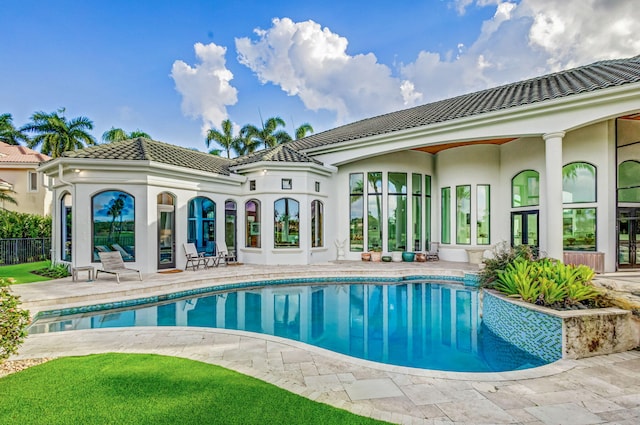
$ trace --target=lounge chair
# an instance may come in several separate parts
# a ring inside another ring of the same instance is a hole
[[[439,243],[437,242],[431,242],[429,251],[426,252],[426,260],[429,261],[438,261],[439,259]]]
[[[197,270],[202,264],[206,269],[209,265],[209,258],[206,257],[204,252],[198,252],[196,247],[194,243],[184,243],[183,246],[185,253],[187,261],[186,262],[185,269],[192,267],[193,271]],[[217,265],[215,261],[214,259],[214,265]]]
[[[140,271],[138,270],[126,267],[121,254],[119,251],[112,251],[108,252],[98,252],[99,257],[102,265],[102,270],[98,269],[96,273],[96,280],[101,272],[104,273],[114,274],[116,277],[117,283],[120,283],[120,274],[133,273],[137,273],[139,277],[140,281],[142,281],[142,277]]]
[[[225,240],[220,240],[216,242],[216,253],[217,257],[223,259],[225,264],[238,261],[235,252],[233,251],[230,252],[227,247]]]

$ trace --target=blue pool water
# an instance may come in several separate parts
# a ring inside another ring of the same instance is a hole
[[[389,364],[439,370],[474,372],[503,371],[535,367],[547,363],[523,351],[499,338],[481,324],[478,297],[479,293],[475,288],[418,281],[404,284],[325,284],[294,286],[273,285],[219,293],[171,302],[76,316],[62,316],[36,320],[29,333],[38,333],[95,328],[142,326],[188,326],[234,329],[274,335],[303,342],[355,357]]]

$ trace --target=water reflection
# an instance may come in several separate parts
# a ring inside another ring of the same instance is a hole
[[[189,326],[237,329],[274,335],[304,342],[356,357],[391,364],[443,370],[472,371],[495,371],[531,367],[543,364],[540,360],[530,356],[491,334],[481,326],[477,291],[460,286],[417,282],[397,285],[355,284],[310,286],[276,286],[219,294],[130,310],[89,316],[38,321],[30,329],[30,333],[39,333],[78,329],[133,326]]]

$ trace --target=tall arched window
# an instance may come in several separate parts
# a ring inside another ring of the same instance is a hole
[[[313,200],[311,203],[311,247],[323,247],[323,222],[324,218],[323,209],[323,203],[318,200]]]
[[[93,196],[92,201],[93,233],[93,243],[94,261],[99,261],[98,252],[119,251],[125,261],[135,261],[135,201],[133,196],[123,191],[112,190],[100,192]]]
[[[299,247],[299,202],[290,198],[283,198],[275,201],[274,206],[274,248]]]
[[[208,198],[204,197],[198,197],[191,199],[188,203],[188,242],[195,244],[198,252],[206,252],[211,254],[215,253],[216,226],[216,204]]]
[[[515,176],[512,180],[512,207],[516,207],[535,206],[539,205],[539,172],[532,170],[525,170]]]
[[[61,251],[61,261],[72,261],[72,212],[73,202],[71,193],[66,192],[61,198],[60,207]]]
[[[618,167],[618,202],[640,202],[640,162],[633,160],[628,160],[621,163]]]
[[[225,203],[225,234],[224,236],[226,245],[229,252],[237,252],[236,241],[236,231],[237,209],[236,202],[232,200],[227,200]]]
[[[563,166],[563,201],[564,205],[571,204],[571,208],[563,208],[563,249],[571,251],[596,251],[596,227],[597,211],[595,206],[579,205],[574,204],[596,203],[596,167],[586,162],[573,162]]]
[[[253,248],[261,248],[261,222],[260,203],[256,200],[250,200],[245,203],[246,239],[246,247]]]

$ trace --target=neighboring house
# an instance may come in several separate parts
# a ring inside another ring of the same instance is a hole
[[[439,242],[441,260],[468,261],[470,251],[489,249],[500,242],[533,245],[554,259],[578,253],[602,260],[605,271],[640,267],[640,179],[640,57],[597,63],[359,121],[280,146],[231,160],[141,138],[69,152],[39,168],[54,180],[54,258],[80,265],[96,262],[99,250],[119,250],[144,273],[185,265],[182,243],[194,242],[201,251],[213,252],[214,242],[223,238],[241,262],[257,264],[308,264],[334,260],[342,251],[346,260],[359,260],[362,251],[426,251],[432,241]]]
[[[17,205],[12,203],[0,201],[0,207],[10,210],[26,213],[45,215],[50,214],[51,200],[51,193],[43,183],[43,174],[37,170],[40,164],[51,159],[49,156],[37,152],[24,146],[10,145],[0,141],[0,190],[13,191],[10,195],[17,201]]]

